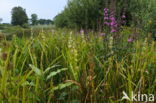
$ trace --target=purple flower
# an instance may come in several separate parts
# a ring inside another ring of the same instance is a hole
[[[104,22],[105,25],[109,26],[111,24],[108,22]]]
[[[104,17],[104,20],[109,20],[109,18],[108,17]]]
[[[128,42],[130,43],[133,42],[133,38],[128,38]]]
[[[106,13],[103,15],[106,17],[108,17],[108,14]]]
[[[116,22],[113,21],[109,24],[112,26],[116,25]]]
[[[108,11],[104,11],[105,14],[108,14]]]
[[[109,9],[108,8],[104,8],[104,11],[108,11]]]
[[[115,17],[111,17],[110,19],[111,21],[115,21]]]
[[[124,15],[122,15],[123,20],[125,18],[127,17]]]
[[[106,34],[105,33],[101,33],[100,36],[105,36]]]
[[[118,24],[116,19],[114,15],[114,12],[113,11],[109,13],[109,9],[107,8],[105,8],[104,11],[104,24],[108,26],[111,30],[110,32],[112,33],[117,32],[117,30]]]

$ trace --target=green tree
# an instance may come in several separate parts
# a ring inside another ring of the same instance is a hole
[[[103,29],[104,25],[103,26],[104,20],[104,8],[108,8],[111,12],[114,12],[115,16],[116,17],[118,22],[121,23],[122,19],[123,18],[121,18],[124,14],[126,18],[125,19],[127,27],[132,25],[137,27],[142,28],[147,31],[153,30],[152,31],[152,32],[156,32],[155,27],[155,22],[156,0],[68,0],[68,3],[65,9],[59,14],[54,18],[54,24],[59,27],[68,27],[80,29],[80,28],[87,29],[99,30]]]
[[[31,21],[32,25],[37,25],[38,21],[38,17],[37,14],[32,14],[31,17]]]
[[[68,24],[67,18],[65,14],[66,13],[61,13],[57,15],[54,19],[54,25],[57,27],[64,28],[62,27],[67,27],[68,26],[67,22]]]
[[[22,26],[28,24],[28,17],[26,13],[26,10],[19,6],[20,7],[14,7],[11,12],[12,13],[12,17],[11,24],[14,25],[18,25]]]
[[[53,24],[53,21],[49,19],[39,19],[38,22],[38,24],[43,25],[48,25]]]
[[[82,28],[87,29],[96,29],[98,28],[98,24],[102,24],[103,16],[103,10],[105,6],[106,0],[69,0],[68,3],[67,7],[65,9],[62,13],[57,15],[54,20],[55,25],[60,25],[60,27],[68,25],[68,27],[74,28],[78,28],[78,29]]]

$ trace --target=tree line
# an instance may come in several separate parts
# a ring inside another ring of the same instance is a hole
[[[82,28],[85,29],[99,30],[103,28],[104,26],[104,8],[108,8],[112,13],[113,11],[115,15],[114,15],[118,22],[120,22],[121,18],[119,17],[124,14],[126,18],[125,17],[126,26],[133,26],[141,28],[146,31],[155,32],[156,32],[155,27],[156,29],[156,0],[68,0],[68,2],[66,6],[63,11],[56,16],[53,20],[47,19],[38,19],[38,18],[37,14],[32,14],[30,20],[26,14],[26,10],[21,7],[14,7],[12,10],[12,19],[11,21],[12,25],[17,25],[24,26],[29,24],[31,25],[35,25],[42,24],[40,25],[49,24],[53,24],[57,27],[62,28],[66,27],[69,28],[74,28],[78,29],[78,30]],[[2,21],[1,19],[0,22]]]
[[[155,28],[156,26],[155,24],[156,20],[156,1],[154,0],[68,0],[68,3],[65,9],[59,14],[54,18],[54,24],[58,27],[67,27],[81,29],[81,28],[85,29],[89,29],[98,30],[101,28],[103,28],[104,18],[104,8],[108,8],[110,11],[114,12],[116,19],[117,17],[117,21],[121,20],[120,16],[124,13],[126,17],[126,25],[129,26],[134,26],[142,28],[145,30],[154,30],[150,28]]]
[[[38,19],[38,18],[37,14],[32,14],[30,20],[27,15],[26,10],[19,6],[18,7],[14,7],[11,12],[12,16],[11,17],[11,24],[13,25],[17,25],[25,27],[26,26],[29,24],[32,25],[39,25],[37,24],[44,25],[48,25],[53,24],[53,21],[49,19]]]

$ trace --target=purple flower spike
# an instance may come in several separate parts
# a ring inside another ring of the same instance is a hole
[[[129,43],[133,42],[133,40],[134,39],[130,38],[128,40]]]
[[[108,8],[104,8],[104,11],[108,11]]]
[[[110,13],[108,8],[105,8],[104,11],[104,24],[110,28],[112,30],[109,32],[113,33],[117,32],[118,25],[115,15],[113,11],[111,12]]]
[[[108,11],[104,11],[104,13],[108,13]]]
[[[115,26],[117,24],[115,22],[111,22],[110,24],[111,26]]]

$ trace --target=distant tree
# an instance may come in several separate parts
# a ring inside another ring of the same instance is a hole
[[[31,24],[33,25],[37,25],[38,21],[38,18],[37,14],[32,14],[31,17]]]
[[[39,19],[38,22],[38,24],[43,25],[48,25],[53,24],[53,21],[49,19]]]
[[[0,18],[0,25],[1,23],[3,20],[4,19]]]
[[[49,19],[47,19],[46,22],[47,25],[53,24],[53,21]]]
[[[44,25],[45,23],[45,19],[39,19],[38,22],[40,25]]]
[[[20,7],[15,7],[13,8],[11,14],[12,12],[12,20],[11,21],[12,25],[18,25],[22,26],[28,24],[28,17],[26,13],[26,10],[19,6]]]

